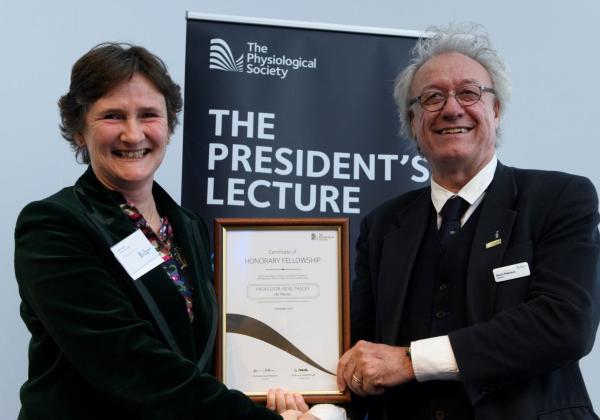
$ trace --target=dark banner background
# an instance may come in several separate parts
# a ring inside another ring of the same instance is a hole
[[[404,192],[427,185],[429,181],[429,170],[425,161],[416,153],[413,142],[398,137],[399,124],[392,94],[395,75],[408,63],[408,54],[415,42],[415,37],[396,36],[188,19],[187,27],[182,204],[202,215],[212,232],[212,220],[216,217],[350,217],[351,264],[361,218],[379,203]],[[209,68],[211,39],[224,40],[242,71],[229,71]],[[291,60],[301,57],[306,68],[293,69]],[[309,174],[307,158],[311,153],[313,174]],[[310,205],[311,188],[314,192],[314,206]],[[252,131],[247,128],[247,121],[252,121]],[[273,72],[273,76],[252,72]],[[264,123],[259,134],[260,117]],[[370,165],[370,171],[361,169]]]

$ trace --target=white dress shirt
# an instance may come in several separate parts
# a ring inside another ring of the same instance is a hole
[[[460,374],[448,336],[444,335],[411,342],[411,355],[413,368],[418,382],[423,382],[431,380],[460,380]],[[447,190],[431,179],[431,199],[437,214],[438,230],[442,222],[440,213],[447,200],[456,195],[467,201],[469,206],[461,218],[461,228],[477,208],[484,198],[487,189],[493,179],[497,164],[497,157],[494,156],[457,194]]]

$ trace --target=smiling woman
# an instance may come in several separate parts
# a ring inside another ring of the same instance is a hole
[[[204,223],[199,217],[177,205],[153,178],[163,159],[182,104],[179,86],[172,81],[163,62],[142,47],[113,43],[96,46],[74,64],[69,92],[59,100],[63,134],[82,162],[90,165],[75,185],[25,207],[18,218],[15,234],[15,270],[22,302],[20,314],[32,335],[29,352],[29,377],[21,389],[20,420],[51,419],[277,419],[279,411],[284,419],[312,419],[301,396],[278,391],[268,394],[269,409],[256,404],[239,392],[231,391],[209,374],[218,314],[212,284],[208,237]]]
[[[146,77],[136,73],[128,80],[122,82],[113,88],[109,92],[92,104],[86,114],[84,129],[74,135],[78,146],[86,148],[94,174],[109,189],[121,191],[126,198],[139,202],[138,198],[150,195],[154,174],[161,163],[166,151],[169,136],[166,105],[164,97]]]
[[[120,191],[127,201],[133,203],[143,216],[147,217],[158,213],[151,191],[154,174],[162,161],[169,138],[178,123],[177,116],[182,107],[180,88],[169,76],[165,65],[160,59],[141,47],[121,44],[101,44],[79,59],[73,68],[69,92],[59,100],[62,122],[61,129],[63,136],[71,145],[83,163],[90,163],[95,176],[107,189]],[[160,228],[159,219],[149,221],[154,229]]]

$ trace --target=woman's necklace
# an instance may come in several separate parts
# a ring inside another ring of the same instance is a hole
[[[156,206],[157,205],[153,205],[151,210],[151,214],[149,219],[148,222],[149,227],[153,230],[153,221],[155,216],[156,210],[155,212]]]

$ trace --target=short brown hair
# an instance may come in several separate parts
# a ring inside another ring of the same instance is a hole
[[[75,139],[75,135],[84,129],[86,112],[92,104],[121,82],[131,79],[135,73],[146,76],[164,96],[166,104],[169,134],[172,134],[179,121],[177,116],[182,108],[181,88],[171,78],[163,61],[143,47],[124,43],[108,43],[98,44],[77,60],[72,69],[70,85],[68,93],[61,97],[58,102],[61,120],[60,129],[62,135],[76,152],[76,157],[81,163],[90,163],[89,155],[86,147],[78,145]]]

